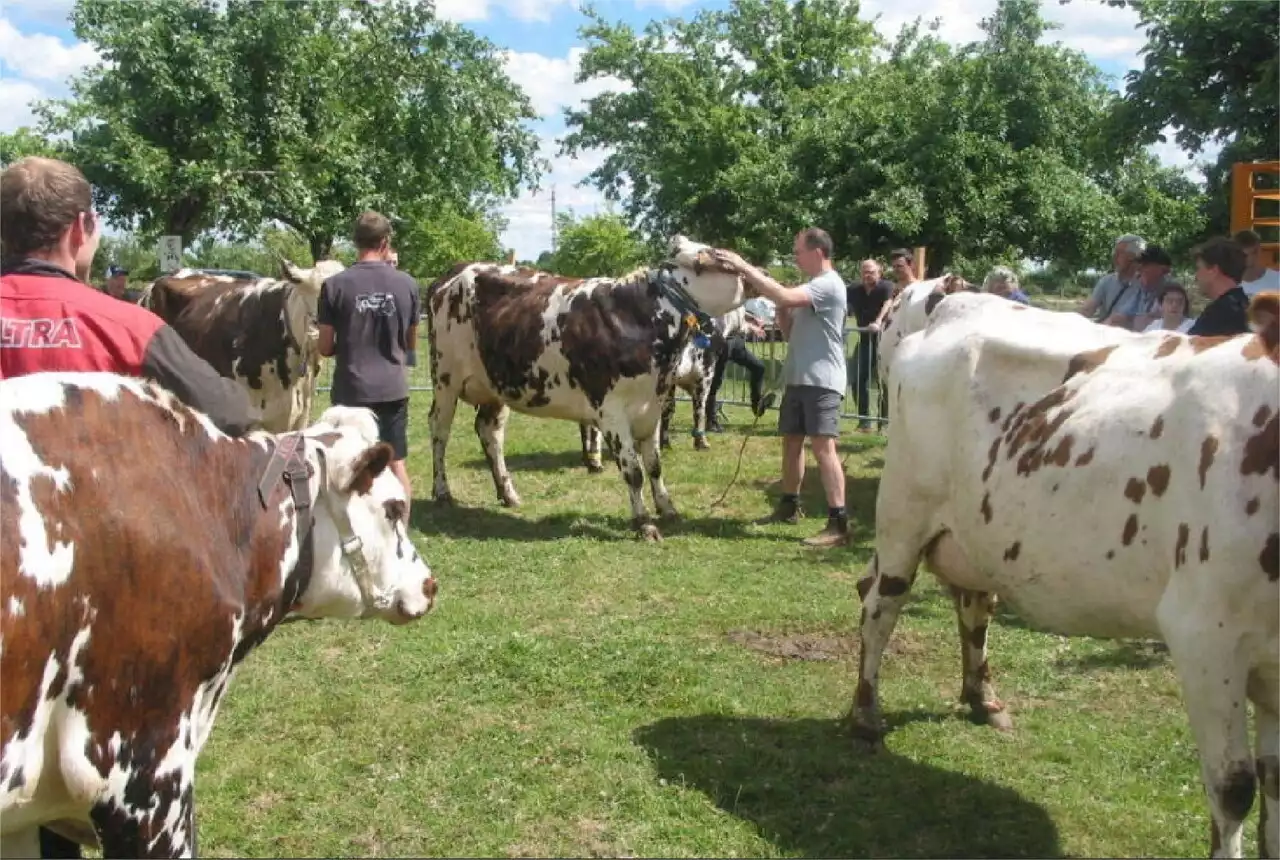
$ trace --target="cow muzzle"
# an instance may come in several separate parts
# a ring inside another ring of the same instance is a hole
[[[433,576],[429,576],[423,581],[422,593],[426,603],[420,604],[414,601],[415,606],[408,606],[403,598],[396,602],[393,616],[390,620],[396,624],[406,624],[424,617],[434,607],[438,586],[437,580]]]

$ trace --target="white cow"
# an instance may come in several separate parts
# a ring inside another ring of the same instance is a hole
[[[1198,745],[1213,824],[1213,856],[1240,857],[1241,827],[1260,784],[1263,796],[1263,856],[1280,855],[1280,757],[1280,332],[1276,324],[1280,293],[1255,298],[1253,312],[1261,331],[1228,338],[1193,338],[1166,333],[1137,334],[1094,325],[1073,315],[1025,309],[991,295],[954,294],[935,306],[927,327],[899,343],[891,372],[895,432],[889,438],[877,501],[876,552],[858,588],[863,600],[859,678],[853,709],[854,731],[873,744],[881,739],[877,686],[880,661],[922,557],[931,571],[952,589],[962,632],[963,696],[978,715],[1006,728],[1010,723],[990,681],[985,636],[999,594],[1028,622],[1063,635],[1160,638],[1167,643],[1182,684],[1190,723]],[[1254,703],[1259,722],[1256,758],[1248,745],[1246,699]],[[938,444],[937,428],[951,428],[945,444]]]

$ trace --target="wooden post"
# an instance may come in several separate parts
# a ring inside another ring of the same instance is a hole
[[[927,246],[919,246],[914,249],[913,254],[916,278],[924,280],[926,276],[926,258]]]

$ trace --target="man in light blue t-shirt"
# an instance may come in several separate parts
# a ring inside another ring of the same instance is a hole
[[[820,470],[828,506],[828,523],[821,533],[804,541],[806,545],[826,547],[848,543],[848,517],[846,512],[844,471],[836,449],[842,400],[846,389],[846,360],[843,329],[847,309],[846,286],[832,264],[832,242],[829,234],[818,228],[808,228],[795,236],[794,251],[797,266],[811,280],[797,287],[784,287],[733,252],[717,252],[722,260],[738,269],[749,287],[776,305],[779,325],[789,344],[784,369],[785,390],[779,411],[779,432],[783,435],[782,498],[772,514],[761,522],[797,522],[800,512],[798,496],[805,470],[804,441],[807,436]]]

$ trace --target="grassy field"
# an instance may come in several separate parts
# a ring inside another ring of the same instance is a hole
[[[804,495],[812,515],[797,526],[752,527],[774,499],[778,442],[769,425],[748,442],[742,476],[721,509],[708,510],[729,480],[749,415],[730,409],[731,428],[700,453],[690,444],[688,403],[679,405],[675,446],[663,468],[684,520],[656,547],[631,537],[625,491],[615,469],[594,477],[580,467],[574,425],[512,416],[507,457],[525,504],[516,512],[498,507],[467,408],[459,411],[449,456],[456,510],[430,504],[429,393],[414,399],[410,468],[416,485],[415,538],[442,583],[438,608],[420,624],[399,629],[373,622],[290,625],[274,634],[243,666],[200,762],[197,789],[200,853],[205,856],[1148,856],[1206,856],[1209,830],[1192,742],[1168,659],[1150,644],[1070,640],[1031,631],[1007,614],[993,627],[991,659],[998,688],[1018,726],[1008,737],[970,723],[956,705],[960,665],[953,612],[932,578],[923,576],[890,647],[881,691],[890,734],[884,754],[857,754],[840,721],[854,695],[858,604],[854,583],[870,553],[880,448],[877,438],[849,434],[844,445],[857,547],[826,552],[802,547],[798,540],[822,527],[821,488],[811,467]]]

